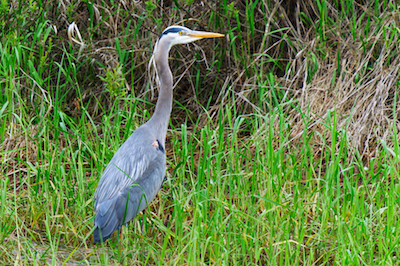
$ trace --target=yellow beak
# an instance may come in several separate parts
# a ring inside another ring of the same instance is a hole
[[[193,37],[204,38],[215,38],[224,37],[225,35],[217,33],[208,32],[196,31],[191,31],[187,33],[187,36]]]

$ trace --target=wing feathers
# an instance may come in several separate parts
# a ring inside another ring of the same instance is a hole
[[[152,145],[154,141],[153,136],[148,136],[146,141],[139,138],[133,139],[135,132],[121,147],[114,156],[105,170],[97,187],[95,198],[95,209],[96,213],[94,224],[95,228],[94,234],[94,243],[107,240],[112,234],[116,230],[136,216],[138,212],[142,211],[155,196],[159,190],[165,175],[165,154]],[[143,144],[148,142],[148,146]]]

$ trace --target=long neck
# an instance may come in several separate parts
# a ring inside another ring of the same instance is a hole
[[[155,130],[158,139],[164,147],[165,141],[166,132],[168,128],[169,121],[172,108],[173,92],[172,88],[173,84],[172,74],[168,64],[168,56],[170,47],[166,42],[161,39],[159,43],[155,46],[154,57],[155,61],[158,75],[159,75],[160,83],[158,99],[156,104],[155,111],[151,119],[147,123],[152,126]]]

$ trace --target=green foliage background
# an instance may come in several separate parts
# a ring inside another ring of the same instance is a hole
[[[5,265],[375,265],[395,265],[399,263],[399,164],[400,160],[398,87],[399,83],[400,11],[396,1],[368,1],[324,0],[310,1],[208,1],[184,0],[162,1],[22,1],[1,0],[0,5],[0,240],[0,264]],[[156,40],[164,28],[173,24],[226,34],[224,39],[205,40],[173,48],[170,54],[170,64],[176,83],[172,116],[167,139],[167,173],[165,185],[152,204],[132,222],[103,246],[95,246],[90,242],[93,219],[93,194],[102,171],[118,148],[138,126],[149,119],[154,109],[157,90],[153,90],[147,66]]]

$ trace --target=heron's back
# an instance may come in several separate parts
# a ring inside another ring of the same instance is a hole
[[[118,150],[115,154],[103,173],[97,188],[95,198],[95,209],[96,213],[95,220],[94,242],[104,241],[110,237],[114,231],[132,219],[152,201],[160,188],[165,175],[166,160],[164,148],[159,140],[144,126],[138,128]]]

